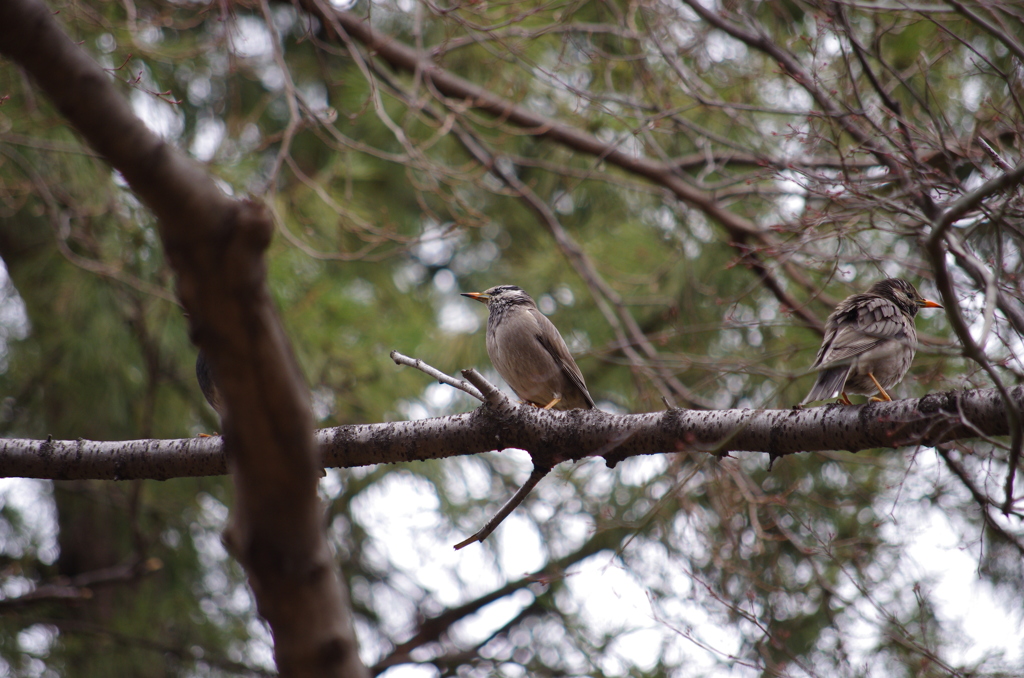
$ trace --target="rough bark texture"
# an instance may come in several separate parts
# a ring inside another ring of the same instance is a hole
[[[190,316],[196,342],[206,351],[225,397],[228,413],[223,424],[225,448],[238,497],[226,538],[248,574],[260,610],[274,632],[276,657],[280,673],[291,676],[368,675],[358,659],[348,606],[321,525],[321,512],[316,493],[317,466],[307,391],[267,292],[263,254],[274,228],[261,205],[227,198],[200,166],[150,132],[113,85],[109,76],[62,32],[49,8],[36,0],[6,0],[0,4],[0,51],[21,66],[92,146],[110,162],[157,217],[167,257],[178,276],[178,293]]]
[[[850,450],[936,444],[955,440],[1007,435],[1008,427],[1004,402],[995,389],[931,394],[923,398],[854,406],[831,405],[804,409],[776,410],[678,410],[630,415],[614,415],[599,411],[552,412],[530,407],[482,406],[470,413],[416,421],[347,426],[321,430],[316,434],[324,467],[348,467],[446,458],[514,447],[527,450],[541,465],[599,455],[610,465],[632,456],[694,450],[719,454],[729,452],[761,452],[776,457],[803,451]],[[227,467],[219,437],[178,440],[150,440],[119,442],[0,440],[0,475],[63,479],[86,478],[114,479],[159,478],[225,474]],[[1009,390],[1018,407],[1024,406],[1024,386]]]

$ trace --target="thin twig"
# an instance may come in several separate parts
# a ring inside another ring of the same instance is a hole
[[[485,400],[484,396],[473,385],[466,381],[456,379],[444,373],[421,360],[408,357],[394,349],[389,355],[396,364],[410,366],[423,372],[436,379],[439,383],[443,383],[465,392],[478,400],[483,401]]]
[[[680,201],[697,209],[724,228],[732,241],[745,253],[744,263],[751,265],[762,279],[767,281],[771,273],[743,243],[752,239],[771,247],[777,245],[770,233],[748,219],[728,209],[714,196],[687,183],[669,163],[653,160],[645,156],[636,156],[615,142],[606,142],[584,131],[539,114],[456,75],[435,63],[430,56],[377,31],[363,18],[352,13],[331,8],[320,0],[302,0],[302,5],[335,30],[350,50],[352,38],[363,43],[375,57],[381,58],[395,68],[418,74],[426,85],[437,90],[443,100],[459,101],[471,105],[472,109],[490,113],[499,119],[540,138],[550,139],[577,152],[592,155],[600,161],[615,165],[632,174],[643,177],[667,189]],[[821,324],[789,296],[784,294],[778,301],[792,309],[813,329]],[[353,54],[361,68],[367,68],[367,61],[354,50]],[[784,289],[780,283],[768,286],[773,295]],[[870,146],[870,137],[860,133],[857,139]],[[831,114],[842,118],[842,113],[830,109]],[[375,92],[376,80],[368,80]],[[899,166],[890,167],[891,172],[898,173]],[[882,153],[881,159],[888,167],[887,159]]]
[[[478,532],[454,546],[454,550],[459,550],[475,542],[481,542],[494,531],[497,527],[516,507],[520,505],[532,489],[551,471],[550,467],[535,466],[530,476],[524,484]]]
[[[271,11],[267,0],[261,0],[260,5],[264,20],[264,24],[269,32],[274,58],[283,78],[284,92],[289,114],[288,121],[282,136],[278,151],[275,155],[273,165],[268,174],[267,180],[266,193],[272,196],[276,193],[276,186],[280,170],[286,158],[290,157],[290,148],[295,135],[302,123],[302,119],[297,101],[297,91],[284,56],[280,37]],[[273,200],[268,200],[267,204],[272,204]]]
[[[985,494],[979,489],[962,463],[954,459],[950,453],[952,445],[945,444],[935,446],[936,451],[944,461],[949,469],[953,472],[968,490],[978,507],[985,526],[997,534],[1008,543],[1013,545],[1020,555],[1024,558],[1024,545],[1017,536],[1007,531],[1003,526],[998,523],[990,512],[990,507],[997,506],[996,502]]]
[[[492,406],[500,409],[511,408],[512,404],[506,396],[496,387],[488,381],[473,368],[462,370],[462,375],[473,385],[477,387],[482,395],[482,400]]]
[[[964,355],[978,364],[990,377],[1004,403],[1008,429],[1011,439],[1008,461],[1008,470],[1005,488],[1006,497],[1003,509],[1004,514],[1009,515],[1013,502],[1013,494],[1016,472],[1024,442],[1024,431],[1021,424],[1021,413],[984,351],[974,340],[962,313],[959,302],[954,292],[952,280],[945,263],[946,243],[933,235],[926,243],[926,249],[931,259],[935,274],[935,285],[941,296],[948,320],[962,344]],[[934,230],[939,231],[939,224],[943,221],[950,222],[941,216],[935,222]],[[962,199],[955,204],[961,204]]]
[[[1008,515],[1012,507],[1015,478],[1024,445],[1024,431],[1021,424],[1021,413],[1010,399],[1009,393],[987,358],[982,347],[974,341],[962,316],[945,263],[946,244],[945,237],[951,225],[968,212],[978,207],[983,200],[991,195],[1020,184],[1024,177],[1024,162],[1014,169],[986,182],[973,191],[964,195],[944,210],[933,222],[933,230],[925,245],[936,272],[936,285],[942,296],[951,325],[963,344],[965,355],[979,364],[989,375],[1005,403],[1011,439],[1003,512]],[[992,291],[992,285],[986,285],[988,293]]]
[[[935,221],[934,228],[929,241],[936,242],[942,238],[949,227],[967,213],[980,205],[984,199],[991,195],[1020,184],[1024,178],[1024,163],[1021,163],[1010,172],[1002,174],[986,182],[973,191],[964,195],[942,212]]]
[[[955,10],[990,34],[995,37],[1016,55],[1020,60],[1024,61],[1024,47],[1017,41],[1012,38],[998,27],[955,0],[946,0]]]
[[[130,582],[157,571],[163,567],[163,563],[157,558],[151,558],[142,561],[100,569],[83,573],[74,577],[61,577],[49,582],[37,585],[32,591],[19,596],[8,597],[0,601],[0,610],[10,610],[34,604],[57,601],[87,600],[93,597],[93,589],[97,587]]]

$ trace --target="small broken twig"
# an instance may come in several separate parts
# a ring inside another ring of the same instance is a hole
[[[509,408],[513,407],[511,401],[496,387],[488,381],[474,369],[470,368],[461,371],[463,376],[482,393],[482,400],[493,407],[500,409]]]
[[[439,381],[465,392],[485,403],[500,410],[505,410],[514,406],[505,395],[475,370],[471,368],[461,371],[466,381],[456,379],[418,359],[411,358],[393,350],[389,355],[396,364],[409,366],[420,370]],[[453,547],[458,550],[478,541],[482,542],[525,498],[541,479],[550,472],[551,466],[544,467],[535,465],[532,473],[526,482],[479,531]]]
[[[516,507],[520,505],[532,489],[551,471],[551,467],[534,466],[532,473],[524,484],[478,532],[454,546],[454,550],[459,550],[475,542],[481,542],[494,531],[497,527]]]
[[[438,382],[446,384],[463,391],[480,401],[484,401],[484,396],[472,385],[466,381],[456,379],[440,371],[421,360],[408,357],[394,349],[389,355],[396,364],[413,367],[423,372],[436,379]]]

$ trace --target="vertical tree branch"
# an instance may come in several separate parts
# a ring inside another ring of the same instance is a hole
[[[316,492],[318,470],[308,393],[270,299],[263,256],[273,230],[264,208],[252,202],[231,200],[221,192],[200,166],[152,133],[113,86],[110,77],[62,32],[48,7],[37,0],[10,0],[0,3],[0,51],[25,69],[87,141],[123,175],[132,189],[155,214],[168,259],[178,276],[178,294],[188,311],[197,343],[206,351],[226,401],[225,444],[238,497],[226,539],[247,572],[260,612],[272,626],[278,670],[289,676],[366,676],[366,670],[359,661],[348,604],[321,526],[321,511]]]

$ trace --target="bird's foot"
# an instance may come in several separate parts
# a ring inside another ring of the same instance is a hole
[[[846,405],[853,405],[852,401],[851,401],[846,393],[842,391],[839,398],[839,402],[840,402]]]
[[[563,398],[557,397],[542,408],[546,410],[549,410],[556,406]]]
[[[879,391],[879,395],[871,397],[869,402],[887,402],[892,400],[891,398],[880,384],[873,374],[869,372],[868,375],[871,380]]]

